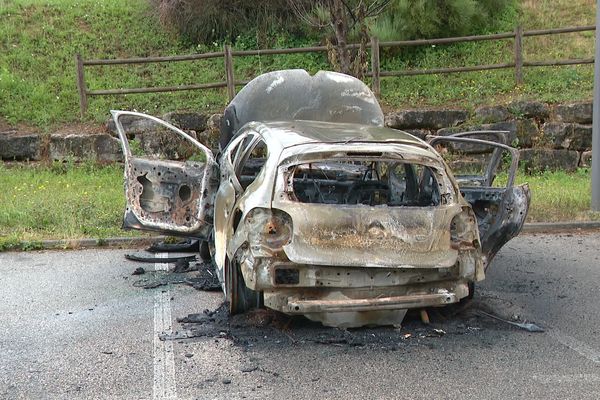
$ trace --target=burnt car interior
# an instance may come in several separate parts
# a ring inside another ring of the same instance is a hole
[[[290,174],[293,180],[293,199],[303,203],[342,204],[353,205],[362,204],[372,206],[435,206],[440,204],[440,195],[436,178],[429,167],[421,165],[395,161],[371,160],[352,161],[331,159],[315,163],[300,164],[290,167]]]

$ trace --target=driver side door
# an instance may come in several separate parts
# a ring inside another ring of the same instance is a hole
[[[218,183],[218,169],[212,152],[190,135],[170,124],[155,117],[141,113],[124,111],[111,111],[122,147],[125,165],[124,178],[124,187],[127,204],[123,221],[123,228],[154,231],[170,235],[195,237],[207,240],[213,227],[213,202]]]

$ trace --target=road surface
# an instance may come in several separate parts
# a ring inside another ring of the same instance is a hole
[[[0,253],[0,398],[5,399],[324,399],[483,399],[600,399],[600,233],[554,235],[524,235],[509,242],[493,262],[471,305],[457,314],[431,312],[432,325],[423,325],[418,318],[409,317],[401,328],[360,329],[347,332],[324,328],[300,319],[291,320],[269,313],[258,313],[230,320],[220,312],[203,314],[203,310],[219,310],[222,293],[197,290],[185,284],[177,284],[178,277],[192,275],[163,272],[172,265],[143,264],[151,273],[132,277],[131,272],[141,264],[126,260],[123,255],[131,250],[97,250]],[[508,318],[530,321],[546,329],[544,333],[532,333],[483,315],[480,310]],[[149,289],[137,287],[133,283],[158,281],[168,279],[173,283]],[[195,313],[204,323],[178,323],[177,319]]]

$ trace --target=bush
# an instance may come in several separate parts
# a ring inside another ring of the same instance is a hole
[[[162,24],[167,28],[179,34],[182,39],[195,43],[207,44],[216,41],[229,40],[234,41],[239,35],[250,36],[265,36],[269,34],[281,32],[294,33],[299,27],[296,16],[288,5],[287,0],[265,0],[257,2],[252,2],[241,0],[150,0],[153,7],[156,11]]]
[[[505,29],[515,23],[517,6],[515,0],[392,0],[385,12],[377,18],[370,30],[381,40],[404,40],[458,36],[495,31],[499,28]]]

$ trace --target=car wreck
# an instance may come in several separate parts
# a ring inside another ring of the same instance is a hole
[[[291,315],[299,314],[329,326],[350,327],[379,324],[400,324],[408,309],[445,306],[472,296],[475,282],[481,281],[496,252],[521,230],[527,214],[530,197],[528,185],[514,185],[519,153],[507,145],[505,133],[488,131],[430,137],[426,142],[406,132],[384,127],[384,116],[376,98],[363,82],[347,75],[323,71],[312,76],[302,69],[265,73],[248,83],[225,109],[217,155],[189,134],[158,118],[134,112],[112,111],[124,153],[126,207],[123,227],[201,239],[207,244],[232,315],[262,306]],[[150,156],[137,154],[122,121],[139,118],[141,130],[152,125],[151,133],[162,138],[166,151]],[[453,151],[484,154],[485,164],[481,173],[454,174],[443,154]],[[506,166],[502,186],[496,180],[498,167]]]

